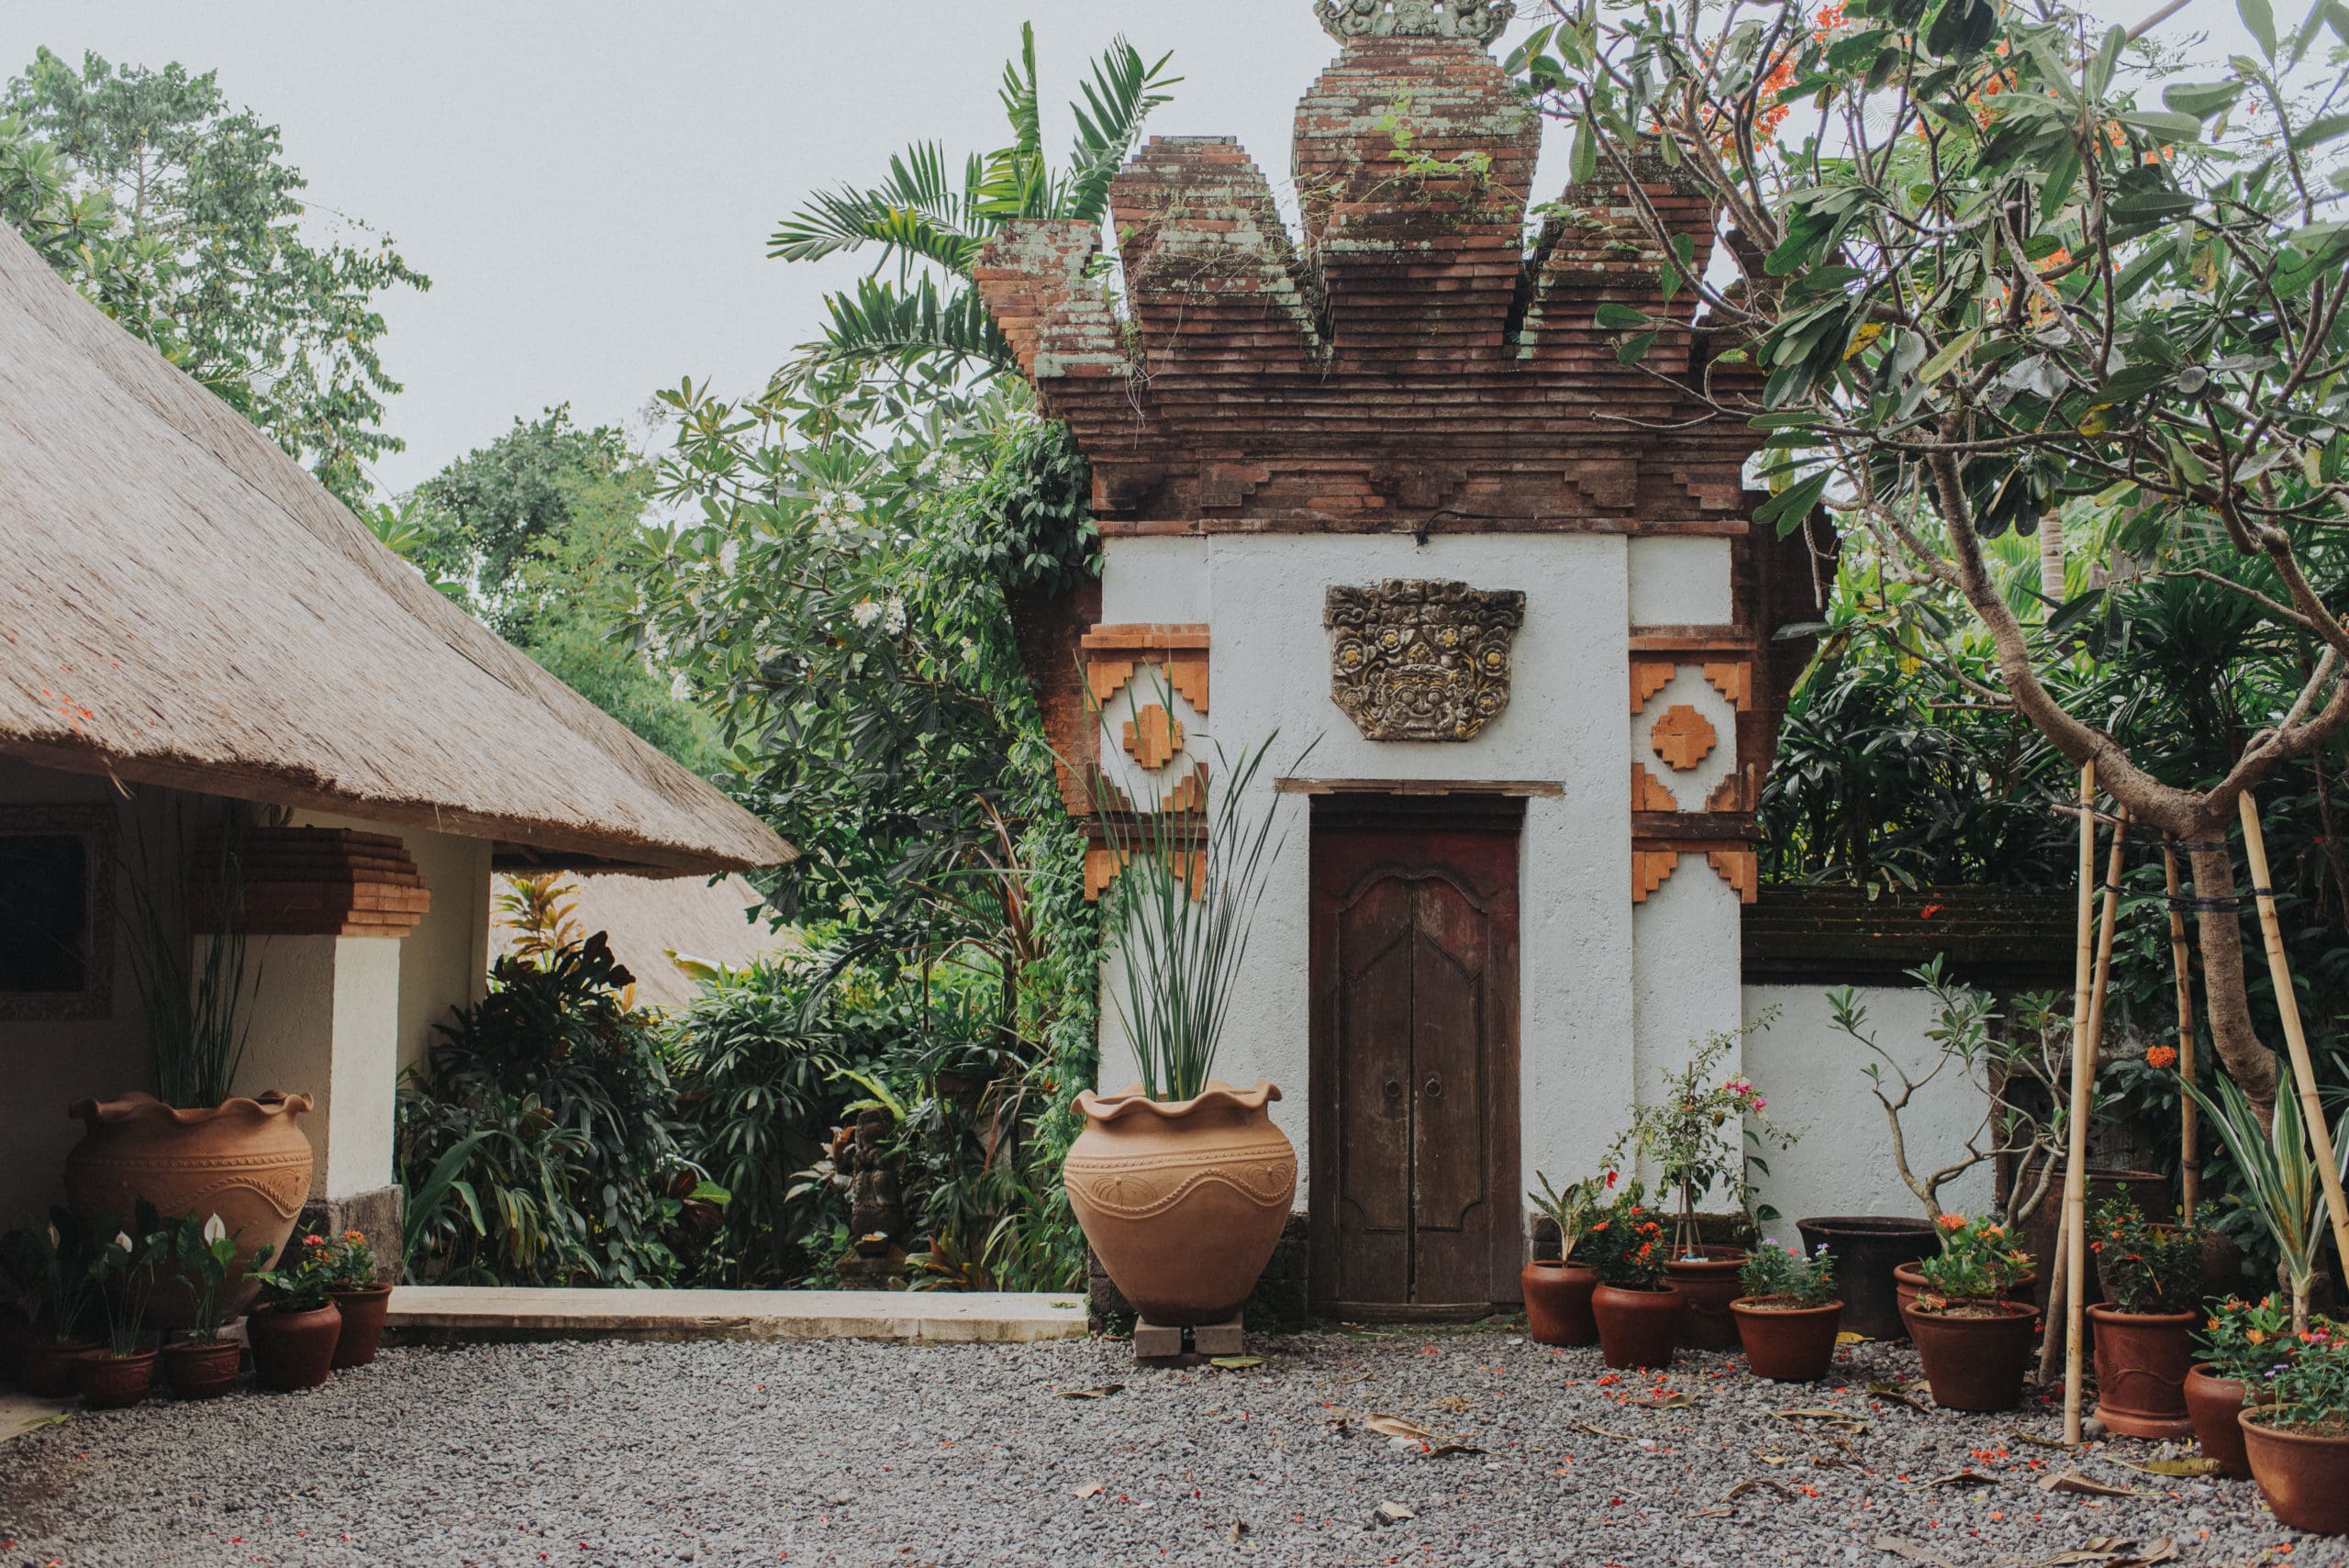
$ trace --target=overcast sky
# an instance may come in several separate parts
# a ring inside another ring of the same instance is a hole
[[[42,44],[73,60],[92,49],[112,61],[216,69],[227,97],[281,127],[287,157],[307,175],[310,199],[387,231],[434,287],[387,298],[386,368],[406,385],[387,420],[409,449],[377,466],[378,483],[402,490],[526,415],[566,400],[585,421],[632,421],[655,389],[687,376],[748,388],[817,331],[822,293],[857,275],[854,262],[819,267],[765,259],[774,221],[816,189],[882,175],[889,153],[914,139],[937,139],[954,158],[1004,139],[996,86],[1025,18],[1036,22],[1053,145],[1067,142],[1065,108],[1087,61],[1121,31],[1152,56],[1171,50],[1185,82],[1150,123],[1155,134],[1236,134],[1276,183],[1285,180],[1295,103],[1334,51],[1305,0],[0,0],[0,67],[17,71]],[[2193,0],[2192,20],[2234,30],[2227,0]],[[2112,0],[2112,19],[2132,23],[2158,0]],[[1544,193],[1564,177],[1553,146],[1541,178]]]

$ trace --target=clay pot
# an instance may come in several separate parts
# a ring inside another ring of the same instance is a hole
[[[1825,1377],[1831,1369],[1844,1304],[1838,1301],[1809,1308],[1780,1308],[1758,1305],[1750,1298],[1742,1298],[1730,1304],[1730,1310],[1751,1369],[1757,1376],[1780,1381],[1810,1382]]]
[[[1612,1368],[1663,1368],[1669,1364],[1685,1304],[1678,1289],[1669,1284],[1649,1291],[1598,1284],[1594,1289],[1591,1304],[1604,1363]]]
[[[2329,1437],[2268,1427],[2253,1418],[2264,1412],[2254,1407],[2237,1415],[2253,1475],[2276,1518],[2293,1529],[2322,1535],[2349,1534],[2349,1437]]]
[[[1842,1328],[1876,1340],[1906,1338],[1893,1277],[1896,1267],[1932,1256],[1938,1251],[1937,1232],[1928,1221],[1887,1216],[1840,1216],[1805,1218],[1796,1222],[1807,1251],[1814,1254],[1822,1244],[1834,1254],[1836,1284],[1844,1302]]]
[[[2016,1302],[1973,1303],[1960,1312],[1926,1311],[1911,1305],[1902,1314],[1919,1352],[1936,1405],[1950,1409],[1987,1412],[2011,1409],[2020,1402],[2025,1373],[2032,1355],[2034,1314],[2031,1307]]]
[[[120,1357],[101,1351],[83,1356],[77,1365],[77,1383],[87,1407],[94,1409],[124,1409],[140,1403],[152,1389],[158,1355],[150,1351]]]
[[[313,1151],[295,1119],[313,1107],[310,1096],[270,1092],[255,1099],[235,1097],[215,1109],[175,1109],[143,1093],[77,1103],[68,1113],[86,1122],[88,1130],[65,1160],[64,1182],[70,1207],[85,1223],[117,1222],[145,1199],[166,1219],[218,1214],[239,1249],[220,1304],[226,1317],[246,1311],[258,1289],[241,1277],[263,1244],[281,1255],[310,1188]],[[160,1329],[184,1329],[193,1322],[193,1296],[174,1270],[160,1274],[149,1308],[150,1320]]]
[[[1744,1254],[1741,1249],[1709,1246],[1701,1248],[1702,1258],[1675,1258],[1665,1264],[1665,1280],[1683,1296],[1687,1307],[1677,1328],[1677,1344],[1683,1348],[1710,1351],[1736,1350],[1740,1343],[1739,1329],[1729,1307],[1743,1294],[1740,1278]]]
[[[368,1364],[375,1358],[384,1326],[393,1286],[383,1284],[351,1290],[330,1291],[330,1298],[341,1313],[342,1323],[331,1364],[336,1371]]]
[[[1586,1265],[1555,1260],[1541,1260],[1526,1263],[1520,1277],[1529,1322],[1528,1336],[1537,1343],[1557,1346],[1586,1346],[1598,1342],[1598,1332],[1590,1301],[1597,1284],[1596,1273]]]
[[[2152,1440],[2175,1440],[2191,1435],[2194,1429],[2185,1401],[2184,1385],[2192,1364],[2191,1331],[2200,1318],[2195,1313],[2139,1315],[2099,1305],[2087,1309],[2096,1327],[2091,1345],[2099,1396],[2095,1416],[2118,1435]]]
[[[221,1339],[208,1341],[178,1340],[163,1346],[161,1359],[165,1381],[176,1396],[184,1399],[206,1399],[225,1395],[233,1387],[241,1368],[243,1343],[235,1340]]]
[[[1278,1243],[1297,1188],[1297,1162],[1294,1148],[1268,1116],[1265,1106],[1282,1094],[1264,1080],[1245,1092],[1212,1079],[1203,1093],[1188,1101],[1153,1102],[1135,1084],[1109,1096],[1082,1093],[1075,1103],[1088,1124],[1069,1151],[1063,1174],[1071,1207],[1112,1282],[1145,1321],[1167,1327],[1224,1322],[1238,1314]]]
[[[77,1390],[78,1363],[83,1358],[99,1351],[100,1346],[95,1341],[81,1340],[61,1341],[36,1334],[26,1345],[22,1372],[25,1392],[40,1398],[56,1399],[71,1397]]]
[[[290,1312],[267,1307],[254,1312],[247,1320],[247,1334],[252,1351],[256,1378],[262,1386],[283,1393],[321,1385],[329,1377],[341,1324],[340,1309],[332,1302],[315,1310]]]
[[[2235,1418],[2243,1407],[2243,1387],[2240,1382],[2212,1374],[2206,1367],[2197,1365],[2191,1370],[2183,1385],[2184,1404],[2204,1455],[2218,1462],[2226,1476],[2239,1481],[2253,1478],[2242,1429]]]
[[[1895,1268],[1894,1274],[1896,1298],[1898,1307],[1905,1312],[1928,1287],[1920,1263],[1906,1263]],[[2038,1276],[2035,1273],[2025,1276],[2009,1288],[2004,1296],[2008,1300],[2033,1304],[2037,1297]]]

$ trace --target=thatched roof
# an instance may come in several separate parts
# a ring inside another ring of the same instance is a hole
[[[734,969],[745,968],[765,955],[805,948],[796,932],[772,930],[760,893],[746,878],[729,875],[714,884],[696,878],[653,879],[618,873],[601,873],[564,879],[575,891],[570,914],[584,933],[606,932],[613,954],[636,976],[638,1004],[667,1011],[684,1008],[699,991],[699,983],[678,966],[670,954]],[[493,961],[513,951],[518,932],[502,912],[492,918],[489,952]]]
[[[0,752],[53,767],[490,838],[541,864],[616,864],[669,873],[780,864],[794,853],[773,831],[580,697],[438,594],[260,430],[92,306],[0,223]]]

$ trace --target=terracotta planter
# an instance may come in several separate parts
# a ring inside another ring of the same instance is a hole
[[[1528,1336],[1536,1342],[1556,1346],[1586,1346],[1598,1342],[1598,1332],[1590,1301],[1598,1282],[1595,1273],[1586,1265],[1542,1259],[1525,1265],[1520,1275],[1529,1322]]]
[[[1212,1079],[1201,1095],[1181,1102],[1153,1102],[1136,1084],[1108,1097],[1084,1092],[1075,1102],[1088,1123],[1066,1156],[1063,1179],[1072,1207],[1110,1279],[1144,1320],[1165,1327],[1222,1322],[1237,1315],[1268,1262],[1290,1212],[1298,1173],[1296,1151],[1264,1108],[1282,1093],[1268,1081],[1243,1091]]]
[[[2235,1418],[2243,1409],[2243,1387],[2240,1382],[2212,1374],[2205,1366],[2193,1367],[2183,1386],[2183,1396],[2195,1434],[2204,1455],[2218,1462],[2228,1477],[2240,1481],[2253,1478],[2243,1431]]]
[[[64,1180],[70,1207],[86,1223],[114,1222],[133,1213],[139,1199],[147,1200],[166,1218],[218,1215],[238,1241],[239,1258],[223,1290],[222,1310],[230,1318],[247,1309],[258,1289],[241,1277],[264,1243],[281,1255],[310,1186],[313,1151],[295,1118],[313,1108],[309,1095],[269,1093],[257,1099],[235,1098],[214,1109],[176,1110],[144,1094],[77,1103],[69,1113],[88,1124],[86,1133],[66,1159]],[[193,1321],[193,1296],[174,1271],[161,1274],[149,1308],[150,1320],[160,1329],[183,1329]]]
[[[234,1385],[241,1367],[243,1343],[235,1340],[222,1339],[209,1341],[178,1340],[162,1347],[161,1358],[164,1379],[173,1393],[182,1399],[206,1399],[226,1395]]]
[[[1841,1300],[1809,1308],[1772,1308],[1742,1297],[1729,1307],[1752,1371],[1758,1376],[1779,1381],[1811,1382],[1825,1377],[1831,1368],[1843,1307]]]
[[[1654,1290],[1640,1290],[1598,1284],[1594,1290],[1591,1303],[1604,1362],[1611,1368],[1663,1368],[1669,1364],[1685,1304],[1677,1288],[1668,1284]]]
[[[2099,1305],[2087,1309],[2096,1327],[2092,1345],[2099,1395],[2096,1417],[2118,1435],[2154,1440],[2175,1440],[2192,1435],[2194,1429],[2185,1401],[2184,1386],[2192,1363],[2191,1332],[2200,1318],[2197,1313],[2139,1315]]]
[[[1665,1280],[1683,1296],[1687,1306],[1677,1328],[1677,1344],[1683,1348],[1713,1351],[1737,1350],[1741,1342],[1739,1329],[1729,1307],[1744,1293],[1739,1278],[1745,1256],[1741,1249],[1707,1246],[1700,1259],[1675,1258],[1665,1264]]]
[[[331,1375],[332,1362],[341,1324],[340,1310],[332,1304],[310,1311],[290,1312],[265,1308],[255,1312],[247,1319],[247,1332],[252,1353],[257,1382],[265,1388],[284,1392],[318,1386]]]
[[[58,1341],[37,1334],[26,1346],[23,1363],[23,1382],[26,1392],[39,1398],[58,1399],[71,1397],[77,1392],[78,1362],[101,1348],[94,1341],[78,1340]]]
[[[1876,1340],[1906,1338],[1893,1278],[1896,1267],[1932,1256],[1938,1251],[1937,1232],[1928,1221],[1889,1216],[1842,1216],[1804,1218],[1796,1222],[1807,1251],[1814,1254],[1822,1244],[1834,1255],[1836,1285],[1844,1302],[1842,1328]]]
[[[150,1351],[122,1357],[101,1351],[83,1356],[77,1365],[77,1383],[86,1406],[93,1409],[120,1409],[139,1404],[153,1388],[158,1354]]]
[[[2260,1411],[2254,1407],[2237,1415],[2253,1475],[2276,1518],[2293,1529],[2321,1535],[2349,1535],[2349,1437],[2326,1437],[2266,1427],[2253,1419]]]
[[[1904,1313],[1928,1287],[1920,1263],[1905,1263],[1894,1270],[1895,1295],[1898,1308]],[[2032,1305],[2037,1299],[2038,1274],[2032,1273],[2017,1282],[2006,1293],[2005,1299]]]
[[[341,1325],[331,1366],[339,1370],[368,1364],[375,1358],[384,1326],[392,1285],[383,1284],[354,1290],[335,1290],[329,1296],[341,1315]]]
[[[1936,1405],[1945,1408],[1985,1412],[2008,1410],[2019,1404],[2032,1348],[2033,1311],[2029,1306],[2012,1302],[1978,1304],[1976,1316],[1924,1311],[1912,1306],[1902,1314],[1920,1357]]]

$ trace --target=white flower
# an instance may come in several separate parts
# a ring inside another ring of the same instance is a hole
[[[59,1248],[61,1244],[61,1239],[56,1226],[52,1223],[47,1227],[47,1237],[50,1247],[53,1250]]]
[[[126,1253],[131,1253],[134,1250],[134,1243],[126,1232],[118,1232],[114,1243]]]
[[[680,702],[689,702],[692,696],[692,689],[685,674],[683,671],[677,671],[673,673],[670,689],[673,698]]]
[[[740,541],[729,538],[721,544],[718,558],[718,568],[721,573],[730,574],[735,569],[740,552]]]
[[[979,656],[978,649],[973,640],[966,636],[960,639],[961,656],[965,662],[976,662]]]
[[[869,628],[883,613],[882,606],[874,600],[869,597],[861,601],[852,608],[851,617],[856,626],[861,628]]]
[[[208,1243],[216,1243],[227,1238],[227,1229],[220,1216],[215,1212],[202,1229],[202,1239]]]
[[[887,603],[884,615],[884,629],[891,635],[901,633],[907,625],[907,614],[902,599],[892,596]]]

